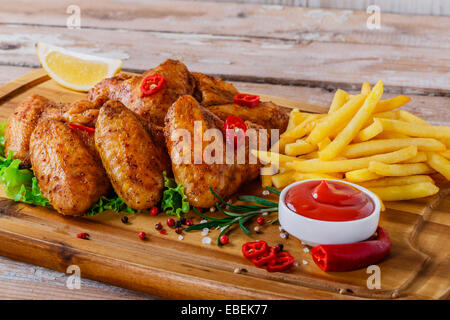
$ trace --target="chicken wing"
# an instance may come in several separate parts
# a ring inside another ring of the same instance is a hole
[[[121,74],[103,80],[89,91],[88,97],[90,101],[99,106],[103,105],[104,101],[116,99],[123,103],[126,107],[150,121],[158,125],[163,126],[165,116],[170,106],[176,101],[179,96],[187,94],[193,94],[194,88],[194,81],[190,73],[184,64],[178,61],[168,59],[157,67],[148,71],[141,75],[137,76]],[[142,82],[146,77],[155,74],[159,74],[164,77],[165,82],[161,90],[149,96],[143,97],[140,88]]]
[[[194,77],[196,86],[195,87],[194,97],[200,102],[202,106],[207,107],[213,105],[220,105],[232,103],[235,95],[238,94],[238,90],[230,83],[222,80],[218,78],[211,77],[201,73],[193,72],[192,75]]]
[[[164,186],[163,171],[170,170],[170,161],[166,159],[167,155],[162,149],[155,144],[143,125],[138,116],[128,109],[120,102],[116,100],[109,100],[100,110],[95,129],[95,143],[109,178],[117,194],[124,199],[129,206],[135,209],[147,209],[153,206],[160,200]]]
[[[189,202],[192,206],[205,208],[213,206],[217,201],[207,187],[211,187],[220,197],[227,197],[237,191],[242,184],[259,176],[260,163],[251,164],[247,161],[243,164],[238,164],[237,158],[237,152],[228,164],[226,160],[225,154],[214,154],[215,157],[219,156],[224,161],[207,161],[204,156],[206,149],[212,143],[203,140],[200,147],[191,145],[194,135],[195,121],[198,121],[196,126],[202,130],[196,134],[203,136],[207,129],[218,129],[221,133],[225,123],[215,115],[204,108],[191,96],[186,95],[179,98],[172,106],[167,113],[165,131],[166,142],[172,161],[172,168],[176,182],[182,184]],[[195,151],[197,147],[203,157],[201,163],[195,163]],[[261,128],[262,127],[246,122],[247,127]],[[246,143],[245,156],[249,157],[248,145]],[[225,145],[223,136],[220,135],[221,143]],[[222,151],[227,150],[224,146]],[[187,133],[188,137],[183,134]]]
[[[228,116],[233,115],[245,120],[253,122],[262,126],[267,129],[278,129],[280,134],[286,130],[289,119],[288,113],[277,105],[271,102],[261,102],[258,106],[250,108],[234,104],[219,105],[215,105],[208,107],[208,110],[215,114],[223,120],[225,120]]]
[[[52,119],[44,119],[37,125],[30,138],[30,156],[32,167],[42,193],[59,213],[66,215],[81,215],[111,189],[105,171],[101,165],[94,157],[74,130],[62,122]]]

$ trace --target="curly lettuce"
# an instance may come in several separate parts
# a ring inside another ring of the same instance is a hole
[[[180,184],[177,185],[173,178],[168,178],[165,171],[163,172],[164,176],[164,183],[165,189],[163,193],[163,197],[161,201],[161,208],[166,214],[171,215],[181,216],[181,213],[187,213],[190,211],[190,207],[187,197],[184,193],[184,187]]]
[[[116,195],[110,198],[103,196],[99,199],[99,201],[92,206],[85,214],[87,216],[92,216],[101,213],[106,210],[111,210],[115,212],[135,213],[135,210],[128,206],[123,199]]]

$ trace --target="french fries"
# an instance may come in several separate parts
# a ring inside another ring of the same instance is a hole
[[[272,185],[280,189],[293,182],[308,179],[340,179],[358,184],[371,190],[383,201],[407,200],[435,195],[440,190],[429,174],[440,174],[450,181],[450,126],[435,126],[405,110],[398,109],[410,101],[409,97],[402,95],[382,101],[383,84],[380,80],[373,88],[367,83],[363,83],[360,93],[350,94],[340,89],[335,92],[328,114],[307,114],[295,109],[291,112],[287,131],[281,135],[280,140],[270,152],[252,150],[252,154],[258,157],[269,168],[278,170],[265,171],[267,175],[262,176],[262,185]]]

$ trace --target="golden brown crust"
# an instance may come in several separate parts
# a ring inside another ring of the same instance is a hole
[[[194,77],[196,85],[195,90],[194,97],[205,107],[213,105],[217,105],[233,103],[234,96],[238,94],[238,90],[230,83],[222,80],[218,78],[211,77],[201,73],[193,72],[192,75]]]
[[[236,192],[243,183],[254,179],[259,176],[260,163],[252,164],[248,164],[248,144],[245,150],[246,164],[237,164],[236,155],[229,165],[223,155],[223,163],[206,163],[204,157],[201,164],[195,164],[193,137],[194,135],[194,121],[200,121],[202,130],[202,136],[207,129],[217,129],[222,131],[224,125],[223,121],[203,107],[192,97],[187,95],[179,98],[169,110],[166,116],[166,121],[165,132],[166,142],[172,161],[172,168],[176,182],[182,184],[186,195],[191,205],[204,208],[213,206],[216,202],[216,200],[209,190],[209,185],[220,196],[225,198]],[[191,146],[184,149],[186,145],[182,138],[176,139],[175,133],[181,133],[180,129],[188,133],[191,138]],[[212,142],[203,140],[201,151],[203,156],[205,148]],[[262,128],[260,127],[247,123],[247,127]]]
[[[102,196],[107,194],[110,187],[106,174],[100,163],[96,161],[94,157],[74,130],[62,122],[52,119],[45,119],[40,122],[32,133],[30,141],[30,152],[32,167],[42,193],[50,202],[54,209],[65,215],[81,215],[91,207]]]
[[[166,112],[179,96],[186,94],[193,94],[194,88],[194,81],[190,73],[185,65],[179,61],[168,59],[157,67],[148,71],[141,75],[137,76],[121,74],[103,80],[89,91],[88,96],[89,100],[95,104],[101,106],[105,101],[117,99],[121,102],[128,108],[143,117],[158,125],[163,126]],[[153,74],[161,74],[166,80],[161,90],[150,96],[143,97],[140,88],[143,79]]]
[[[101,108],[97,121],[95,135],[95,143],[109,178],[117,194],[124,199],[129,206],[135,209],[148,209],[155,205],[161,198],[164,183],[162,171],[168,166],[164,163],[162,151],[153,141],[136,114],[129,110],[120,102],[116,100],[110,100]]]

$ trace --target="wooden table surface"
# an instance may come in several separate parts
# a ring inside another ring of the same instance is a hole
[[[123,59],[125,71],[142,72],[169,58],[181,59],[191,70],[219,76],[231,81],[242,91],[250,91],[300,100],[321,105],[328,105],[336,88],[356,91],[363,81],[375,82],[382,78],[387,96],[401,93],[409,95],[412,99],[407,109],[435,124],[450,124],[450,17],[401,15],[381,13],[381,29],[369,30],[366,25],[368,14],[360,11],[315,9],[233,3],[220,3],[157,0],[147,1],[77,1],[81,14],[81,29],[67,29],[67,9],[74,1],[43,1],[3,0],[0,15],[0,86],[40,66],[34,50],[34,42],[41,41],[88,53]],[[0,257],[0,299],[153,299],[151,296],[84,279],[79,290],[69,290],[65,284],[69,275]]]

